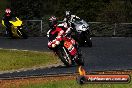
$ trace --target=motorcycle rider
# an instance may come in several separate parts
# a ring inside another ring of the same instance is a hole
[[[82,53],[81,55],[81,50],[79,48],[78,44],[75,40],[70,38],[69,33],[70,35],[69,30],[69,28],[66,29],[66,27],[60,28],[58,25],[58,20],[55,16],[51,16],[49,19],[49,26],[50,28],[48,32],[47,31],[48,43],[48,48],[54,51],[55,53],[55,48],[57,45],[53,43],[57,41],[57,40],[61,41],[62,37],[64,37],[64,36],[70,39],[71,39],[72,44],[77,48],[78,52],[78,53],[81,59]]]
[[[69,33],[69,29],[67,28],[66,30],[66,27],[62,27],[58,26],[59,24],[58,25],[58,20],[55,16],[51,16],[49,19],[49,26],[50,28],[48,32],[47,31],[48,43],[48,48],[54,51],[54,52],[57,56],[56,48],[54,48],[58,45],[59,45],[60,42],[58,43],[57,42],[62,40],[64,38],[68,39],[68,41],[70,41],[77,50],[78,56],[78,58],[82,58],[82,54],[81,50],[80,50],[77,42],[68,35],[70,34],[66,32],[68,31]],[[73,60],[72,64],[74,65],[75,64]],[[81,65],[84,65],[84,63],[81,63]]]
[[[10,8],[6,8],[5,13],[2,19],[3,24],[6,26],[7,35],[8,33],[10,37],[11,35],[12,37],[11,26],[12,25],[9,21],[14,17],[16,17],[11,13],[11,9]]]
[[[65,13],[65,17],[63,21],[65,22],[67,27],[71,27],[74,28],[74,24],[73,23],[76,19],[80,19],[78,16],[74,15],[72,15],[70,11],[66,11]]]
[[[58,20],[55,16],[51,16],[49,19],[49,26],[50,28],[48,32],[47,31],[48,43],[48,48],[52,50],[54,50],[54,47],[57,45],[53,43],[57,41],[57,40],[61,41],[61,38],[65,36],[67,36],[68,39],[68,37],[67,30],[69,30],[65,28],[65,30],[59,27],[58,24]],[[71,41],[75,46],[75,40],[71,39]]]

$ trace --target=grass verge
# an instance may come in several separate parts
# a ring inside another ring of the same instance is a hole
[[[22,86],[19,88],[132,88],[132,83],[128,84],[87,84],[81,85],[77,84],[75,80],[64,80],[62,81],[52,82],[45,84],[47,83],[43,84],[35,84],[37,85],[34,84],[26,86]]]
[[[28,68],[41,66],[45,66],[51,64],[55,64],[59,62],[59,61],[55,55],[53,53],[49,52],[42,52],[28,51],[14,50],[10,50],[0,49],[0,71],[11,70],[24,68]]]

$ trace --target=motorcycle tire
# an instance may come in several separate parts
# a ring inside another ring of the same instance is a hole
[[[66,67],[72,66],[72,61],[70,56],[67,52],[67,55],[66,54],[64,50],[65,49],[66,51],[65,47],[63,50],[63,48],[59,48],[57,52],[58,56],[64,64],[64,65],[68,66]],[[67,56],[68,55],[68,58]]]
[[[23,39],[27,39],[28,37],[28,35],[27,35],[25,30],[17,30],[18,35],[22,37]]]
[[[89,39],[88,39],[86,44],[88,47],[92,47],[92,41]]]
[[[88,47],[92,47],[92,42],[90,38],[91,38],[90,35],[91,34],[85,34],[86,38],[86,44]]]
[[[84,60],[82,56],[82,52],[80,48],[77,46],[78,51],[77,49],[78,54],[76,59],[75,60],[76,63],[80,66],[84,66]]]

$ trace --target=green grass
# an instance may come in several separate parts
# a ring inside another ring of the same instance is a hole
[[[65,80],[63,81],[59,81],[46,83],[40,84],[30,84],[27,86],[22,86],[19,88],[132,88],[132,83],[126,84],[87,84],[81,85],[77,84],[76,80]]]
[[[0,49],[0,71],[10,70],[24,68],[34,67],[35,65],[35,67],[48,65],[49,64],[54,64],[58,62],[57,56],[56,58],[53,53],[49,52],[40,52],[28,51],[8,50]]]

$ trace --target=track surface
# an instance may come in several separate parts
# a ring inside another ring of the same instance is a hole
[[[85,68],[87,72],[99,71],[110,70],[121,70],[132,69],[132,38],[124,38],[122,37],[118,38],[105,37],[107,38],[99,37],[96,37],[92,38],[93,43],[93,47],[92,48],[86,47],[81,47],[82,51],[85,62],[85,64],[84,68]],[[0,48],[13,49],[31,50],[40,51],[51,51],[47,49],[47,39],[43,37],[39,37],[37,38],[30,38],[25,40],[21,39],[14,39],[0,38]],[[73,67],[66,68],[65,66],[60,66],[56,67],[47,68],[31,70],[26,71],[9,73],[0,74],[0,78],[18,77],[33,76],[38,76],[50,74],[58,74],[69,73],[73,73],[77,72],[77,66]]]

